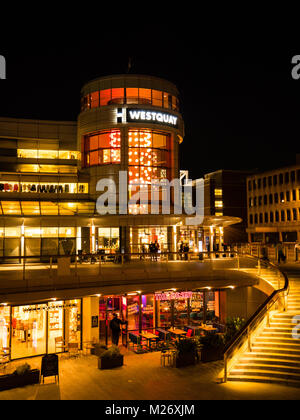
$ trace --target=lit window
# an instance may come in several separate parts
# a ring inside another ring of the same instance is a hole
[[[222,196],[222,189],[216,189],[214,190],[215,196]]]
[[[223,206],[223,201],[219,200],[216,200],[215,203],[215,207],[218,208],[222,208]]]
[[[120,151],[121,143],[121,135],[120,130],[109,130],[111,131],[99,132],[98,134],[89,136],[85,136],[84,141],[85,144],[84,149],[84,160],[83,165],[84,167],[101,165],[106,164],[119,164],[121,161],[121,155]]]
[[[139,194],[140,202],[138,203],[129,205],[129,212],[132,214],[146,214],[148,210],[147,202],[150,201],[150,185],[153,180],[170,179],[170,168],[171,164],[170,157],[170,136],[164,133],[156,132],[149,130],[129,130],[128,137],[129,146],[128,153],[129,175],[129,197],[131,198],[133,194]],[[162,192],[160,188],[159,195],[159,201],[162,201]]]
[[[1,204],[4,216],[5,215],[21,215],[22,213],[21,214],[20,202],[16,201],[17,202],[9,201],[1,201]]]
[[[39,202],[21,202],[22,212],[22,214],[27,215],[40,215],[40,211]]]

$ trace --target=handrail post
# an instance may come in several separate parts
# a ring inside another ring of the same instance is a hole
[[[26,261],[24,256],[23,261],[23,282],[25,282],[26,272],[25,267]]]
[[[270,314],[268,310],[267,315],[267,327],[270,327]]]
[[[237,268],[239,271],[240,268],[240,264],[239,255],[237,252]]]
[[[75,277],[77,277],[77,256],[75,253]]]
[[[52,267],[53,257],[50,257],[50,278],[52,278],[52,273],[53,275],[52,271]]]
[[[260,257],[258,257],[258,276],[262,275],[261,274],[261,266]]]
[[[225,352],[224,357],[224,379],[223,379],[226,384],[227,380],[227,355]]]
[[[248,325],[247,331],[248,347],[248,351],[250,352],[252,351],[251,346],[250,330],[250,328]]]

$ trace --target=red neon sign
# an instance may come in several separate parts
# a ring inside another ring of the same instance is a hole
[[[183,299],[192,298],[192,296],[193,292],[189,291],[185,292],[174,292],[156,293],[155,295],[155,299],[158,300],[168,300]]]

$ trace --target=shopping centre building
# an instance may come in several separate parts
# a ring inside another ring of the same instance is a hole
[[[242,221],[237,215],[223,214],[222,189],[214,187],[217,203],[213,210],[209,209],[199,224],[186,225],[186,214],[176,214],[174,193],[171,193],[170,213],[162,214],[162,190],[158,192],[159,212],[152,214],[144,200],[131,201],[137,191],[143,191],[143,197],[149,197],[152,181],[180,179],[179,148],[184,136],[184,124],[180,111],[178,90],[171,82],[154,77],[131,75],[115,75],[94,80],[84,85],[81,94],[81,111],[76,122],[0,118],[0,260],[4,264],[54,263],[61,256],[95,253],[134,255],[148,250],[151,242],[159,243],[159,254],[167,253],[170,260],[178,260],[177,252],[181,243],[186,243],[197,258],[199,251],[214,250],[216,242],[222,251],[224,229]],[[11,346],[11,358],[17,358],[55,352],[55,337],[63,337],[68,341],[80,341],[103,335],[107,339],[107,321],[114,310],[129,321],[129,328],[152,328],[158,325],[166,326],[181,321],[187,323],[202,313],[202,318],[225,318],[224,300],[227,292],[220,286],[201,290],[195,286],[188,294],[162,300],[156,297],[155,292],[162,291],[158,284],[145,294],[120,288],[100,297],[95,288],[91,294],[68,286],[68,293],[43,290],[42,295],[36,286],[35,294],[27,294],[20,290],[10,295],[7,287],[1,288],[1,299],[6,299],[0,307],[0,347]],[[100,193],[98,182],[107,178],[116,185],[116,211],[109,214],[99,214],[96,203]],[[124,179],[120,180],[120,172],[127,174],[125,189],[128,205],[125,212],[119,200],[121,186],[124,194]],[[165,282],[165,288],[170,291],[172,284]],[[11,281],[8,275],[6,285]],[[247,283],[253,285],[253,279]]]

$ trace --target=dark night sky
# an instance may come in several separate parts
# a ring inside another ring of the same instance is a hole
[[[91,36],[82,33],[66,33],[51,37],[40,34],[29,40],[25,33],[14,41],[0,38],[0,53],[7,58],[7,80],[0,80],[0,116],[43,119],[76,120],[79,110],[80,88],[88,80],[110,74],[124,73],[127,69],[128,57],[132,58],[133,66],[130,73],[147,74],[168,79],[176,84],[180,92],[182,113],[185,121],[186,136],[181,148],[181,169],[190,169],[190,175],[194,178],[216,169],[264,169],[282,166],[295,162],[295,154],[300,152],[299,142],[300,120],[300,82],[291,78],[291,58],[300,53],[300,45],[294,49],[288,39],[280,42],[270,34],[255,39],[252,35],[243,37],[237,33],[231,39],[220,34],[213,38],[210,32],[201,33],[194,29],[165,34],[168,28],[162,24],[153,36],[153,30],[145,24],[135,30],[123,32],[114,28],[109,31],[99,31]]]

